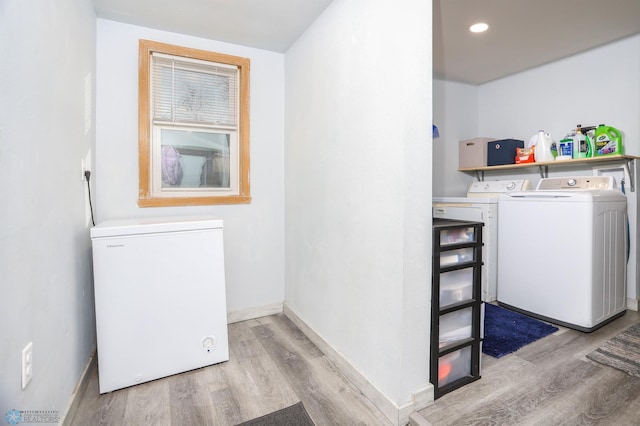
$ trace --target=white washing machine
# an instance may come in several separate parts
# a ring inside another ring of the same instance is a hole
[[[536,190],[499,196],[498,274],[499,286],[497,298],[499,304],[534,317],[586,332],[590,332],[626,313],[626,196],[614,188],[612,176],[584,176],[541,179]]]
[[[482,285],[482,300],[486,302],[496,301],[497,289],[497,274],[498,198],[500,194],[513,192],[526,191],[529,187],[529,180],[502,180],[478,182],[473,182],[469,187],[465,197],[433,197],[432,214],[434,218],[465,220],[480,222],[484,224],[482,233],[483,237],[483,245],[482,256],[483,264],[481,281]]]

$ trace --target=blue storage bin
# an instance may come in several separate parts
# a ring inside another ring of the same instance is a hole
[[[524,148],[524,140],[508,139],[487,142],[487,166],[493,166],[509,164],[515,164],[516,152],[517,147]]]

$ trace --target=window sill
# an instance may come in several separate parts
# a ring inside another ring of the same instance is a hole
[[[247,196],[235,195],[237,196],[211,197],[178,197],[156,198],[139,198],[138,203],[138,207],[159,207],[182,206],[220,205],[243,204],[247,204],[251,203],[251,196]]]

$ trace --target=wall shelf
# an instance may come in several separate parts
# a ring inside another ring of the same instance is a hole
[[[610,155],[580,159],[575,159],[560,161],[540,162],[502,165],[496,166],[488,166],[468,168],[459,168],[458,171],[465,172],[475,173],[478,181],[484,181],[485,172],[501,170],[510,170],[538,168],[542,178],[548,177],[548,172],[549,168],[557,168],[583,165],[587,165],[609,163],[623,163],[630,178],[630,191],[635,192],[635,182],[633,162],[640,157],[628,155]]]

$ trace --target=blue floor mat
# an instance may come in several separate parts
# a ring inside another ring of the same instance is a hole
[[[526,345],[555,332],[558,328],[538,320],[504,308],[491,304],[485,303],[484,336],[482,348],[482,352],[491,356],[498,358],[516,351]]]

